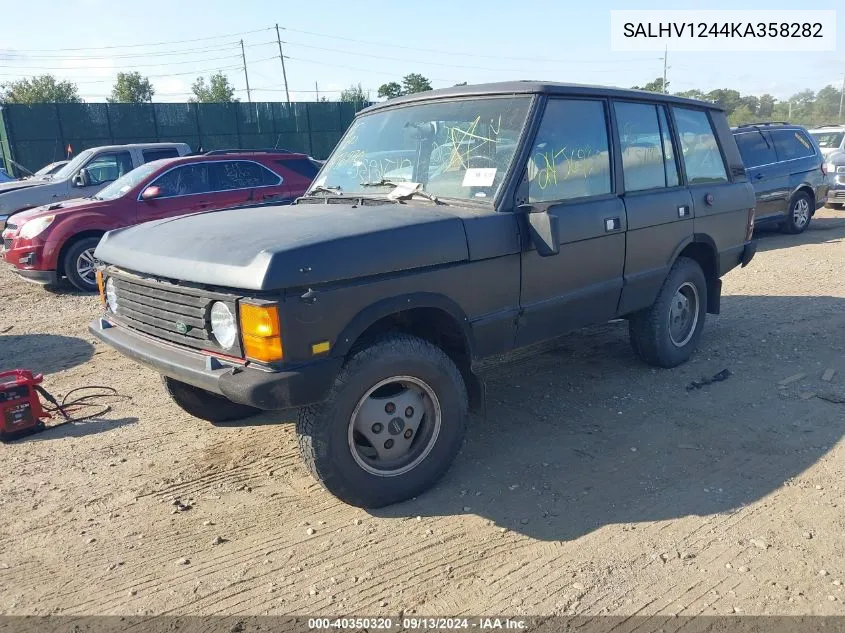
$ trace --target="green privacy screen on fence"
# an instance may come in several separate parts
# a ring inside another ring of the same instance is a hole
[[[306,153],[316,158],[326,158],[354,117],[356,112],[369,104],[340,102],[286,103],[267,102],[251,103],[236,103],[80,104],[0,105],[0,157],[10,173],[21,176],[50,162],[67,158],[66,149],[70,144],[74,154],[90,147],[115,144],[164,141],[187,142],[193,150],[269,148],[277,148]]]

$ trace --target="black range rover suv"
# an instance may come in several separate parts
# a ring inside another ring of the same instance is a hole
[[[308,191],[294,206],[215,211],[108,232],[97,247],[105,315],[90,325],[97,338],[160,372],[174,401],[192,415],[213,421],[244,418],[260,410],[298,408],[299,446],[306,464],[327,489],[348,503],[373,507],[403,500],[423,492],[445,472],[460,448],[469,410],[483,399],[483,368],[526,350],[542,350],[571,329],[620,317],[628,319],[633,351],[646,362],[666,369],[688,360],[699,342],[707,313],[719,313],[722,274],[751,261],[754,195],[723,111],[711,104],[646,92],[540,82],[512,82],[429,91],[377,104],[359,113]]]

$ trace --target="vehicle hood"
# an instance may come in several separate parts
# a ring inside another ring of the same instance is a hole
[[[51,181],[47,180],[34,179],[30,180],[14,180],[0,183],[0,194],[22,189],[48,184]]]
[[[391,203],[382,205],[310,204],[235,209],[203,213],[147,223],[107,233],[98,245],[95,256],[104,262],[134,271],[194,283],[258,291],[297,287],[468,260],[468,250],[465,230],[461,218],[444,207]]]
[[[59,218],[84,210],[92,209],[106,204],[107,201],[103,201],[81,198],[73,199],[40,206],[17,213],[9,221],[21,227],[26,221],[49,215],[53,215]]]

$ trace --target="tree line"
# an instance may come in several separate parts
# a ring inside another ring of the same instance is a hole
[[[57,103],[83,103],[77,86],[73,81],[59,80],[54,75],[47,74],[0,84],[0,103],[14,104]],[[138,72],[119,72],[107,101],[111,103],[151,103],[155,94],[155,90],[148,77],[143,76]],[[236,102],[235,90],[224,73],[218,72],[207,78],[199,76],[191,87],[193,96],[188,101],[205,103],[216,102]]]
[[[730,124],[734,126],[763,121],[786,121],[810,127],[825,124],[838,123],[840,119],[841,90],[832,85],[828,85],[815,92],[810,89],[803,90],[784,100],[779,100],[770,94],[756,95],[744,95],[734,89],[717,89],[706,92],[696,89],[672,93],[677,96],[713,102],[718,104],[726,110]],[[634,86],[631,88],[662,93],[667,91],[671,82],[666,82],[665,91],[662,76],[642,86]]]
[[[52,103],[82,103],[77,85],[73,81],[59,80],[54,75],[47,74],[0,84],[0,103],[19,104]],[[119,72],[107,101],[111,103],[151,103],[156,91],[149,79],[138,72]],[[207,78],[201,76],[191,85],[192,96],[188,101],[204,103],[218,102],[227,103],[239,101],[234,88],[225,74],[219,71]],[[410,73],[397,82],[390,82],[378,87],[378,98],[391,98],[433,89],[429,79],[420,74]],[[359,82],[340,92],[339,101],[360,103],[370,101],[370,95]],[[320,101],[328,101],[323,96]]]
[[[781,120],[811,126],[839,121],[842,91],[831,84],[816,91],[809,89],[801,91],[784,100],[780,100],[769,94],[749,95],[734,89],[722,88],[706,92],[696,89],[672,93],[678,96],[715,102],[725,109],[730,123],[736,125],[765,120]],[[0,84],[0,103],[82,102],[76,84],[48,74]],[[156,91],[148,78],[137,72],[119,72],[107,101],[111,103],[147,103],[153,100]],[[199,76],[191,87],[192,96],[188,101],[205,103],[214,102],[236,102],[235,90],[225,73],[219,72],[207,78]],[[389,99],[432,89],[430,80],[419,73],[410,73],[399,80],[382,84],[376,93],[379,98]],[[372,99],[359,82],[342,91],[339,96],[340,101],[362,103]],[[670,81],[664,86],[662,76],[644,85],[632,88],[661,93],[668,92]]]

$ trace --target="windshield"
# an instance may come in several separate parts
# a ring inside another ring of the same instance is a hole
[[[34,173],[33,176],[45,176],[54,173],[62,167],[67,162],[55,162],[47,165],[43,167],[39,170]]]
[[[138,184],[161,166],[161,161],[154,161],[143,165],[129,172],[115,180],[97,193],[94,197],[99,200],[112,200],[120,197]]]
[[[85,150],[78,155],[54,174],[53,179],[60,180],[68,178],[76,172],[93,154],[93,150]]]
[[[841,144],[845,133],[839,132],[826,132],[824,133],[813,133],[811,134],[816,140],[821,148],[825,149],[832,148],[838,148]]]
[[[373,189],[372,184],[383,180],[397,182],[406,181],[419,183],[422,190],[437,196],[491,201],[501,184],[517,149],[517,141],[525,124],[532,96],[467,99],[426,103],[378,111],[355,120],[313,184],[312,189],[329,188],[344,194],[370,192],[387,193],[396,185],[387,183]]]

